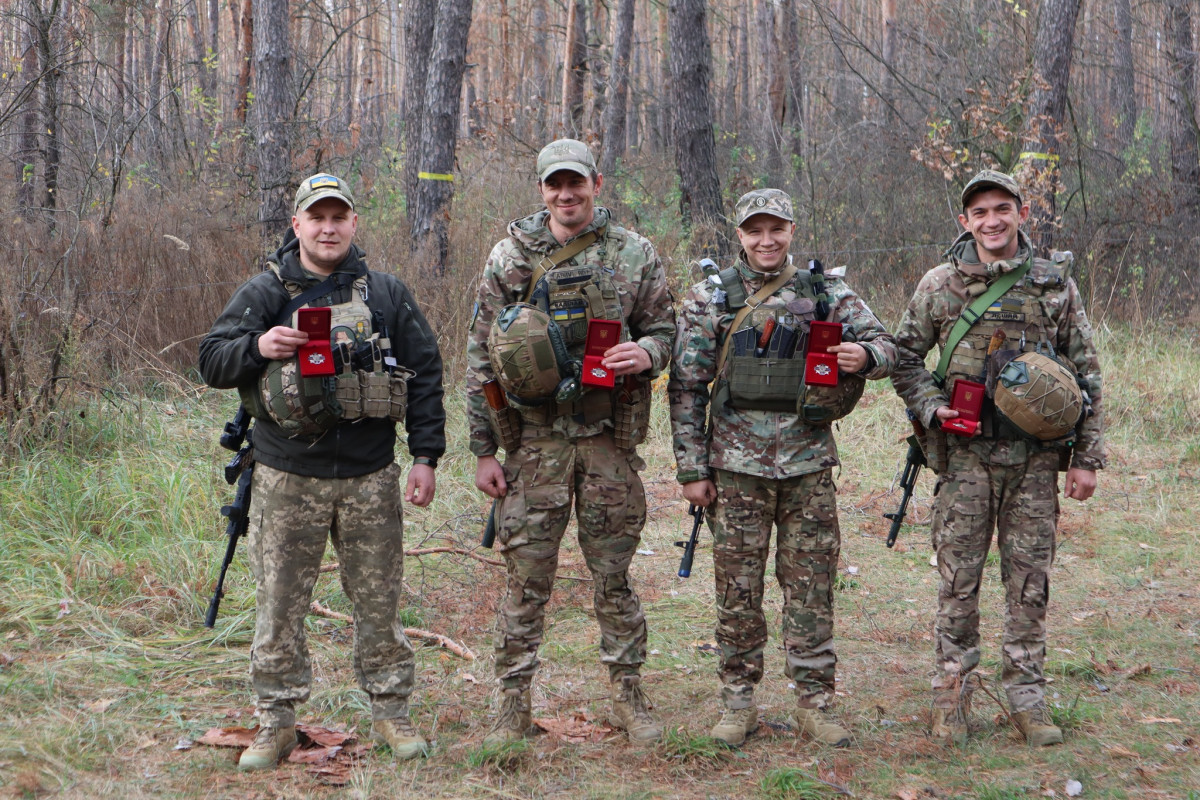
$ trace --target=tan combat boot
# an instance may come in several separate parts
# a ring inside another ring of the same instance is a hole
[[[1061,729],[1050,722],[1045,704],[1040,704],[1034,708],[1028,711],[1013,713],[1013,721],[1024,736],[1028,744],[1032,746],[1049,746],[1063,743],[1063,735]]]
[[[642,743],[656,741],[662,736],[662,730],[649,713],[650,704],[640,685],[640,675],[629,674],[619,677],[611,683],[613,709],[608,722],[615,727],[626,730],[631,741]]]
[[[931,730],[931,734],[935,737],[948,740],[959,746],[964,746],[968,738],[968,723],[972,695],[955,690],[940,693],[934,702]]]
[[[751,700],[750,706],[736,710],[725,706],[721,719],[713,728],[710,736],[732,746],[739,746],[743,744],[748,735],[756,731],[759,725],[758,709]]]
[[[238,766],[239,770],[263,770],[275,768],[278,763],[286,758],[297,745],[298,741],[295,726],[281,727],[264,726],[259,729],[252,744],[240,756]]]
[[[799,707],[795,712],[794,721],[798,730],[803,732],[815,741],[839,748],[848,747],[851,742],[850,733],[839,725],[829,719],[823,710]]]
[[[391,719],[376,720],[373,725],[373,736],[375,740],[387,745],[396,757],[402,759],[410,759],[428,753],[428,743],[424,738],[415,728],[407,717],[399,717]]]
[[[498,717],[482,743],[486,746],[497,746],[521,740],[527,735],[532,724],[530,691],[513,688],[503,690],[504,697]]]

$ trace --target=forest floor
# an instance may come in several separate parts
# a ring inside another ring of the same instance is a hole
[[[982,593],[983,691],[976,694],[969,744],[959,749],[929,738],[932,627],[937,585],[928,528],[933,475],[923,474],[897,548],[887,549],[885,512],[896,508],[905,429],[902,407],[886,383],[874,384],[837,434],[844,463],[837,476],[843,543],[837,590],[838,716],[854,733],[853,747],[834,751],[798,737],[787,722],[792,705],[778,639],[780,594],[769,575],[767,674],[757,694],[764,726],[740,748],[726,748],[706,736],[718,717],[712,571],[707,530],[689,580],[675,576],[690,521],[676,487],[665,403],[657,402],[651,438],[642,449],[650,518],[632,572],[650,627],[645,687],[668,734],[654,746],[636,747],[604,724],[608,703],[586,570],[572,531],[565,540],[533,694],[534,715],[544,732],[512,748],[481,746],[497,707],[490,642],[503,569],[460,552],[415,553],[406,561],[404,624],[440,633],[472,651],[467,659],[433,644],[418,643],[414,721],[434,745],[428,758],[404,763],[371,746],[369,711],[351,666],[352,628],[344,621],[313,615],[307,620],[314,675],[312,700],[299,709],[300,722],[319,741],[273,772],[243,775],[236,770],[237,749],[201,743],[213,739],[242,742],[255,724],[247,672],[254,614],[253,582],[240,548],[215,629],[201,625],[224,542],[218,508],[233,495],[218,475],[229,455],[215,444],[231,398],[205,389],[158,398],[112,394],[54,419],[53,445],[19,451],[0,471],[0,796],[92,798],[470,797],[475,798],[944,798],[1200,798],[1200,556],[1194,510],[1200,507],[1200,352],[1194,335],[1101,330],[1109,456],[1096,496],[1085,504],[1064,500],[1051,597],[1047,667],[1052,715],[1065,731],[1064,745],[1033,751],[1016,736],[1000,703],[998,648],[1003,611],[998,562],[990,557]],[[451,392],[450,451],[438,472],[439,495],[428,509],[406,508],[406,549],[449,548],[494,557],[477,546],[488,504],[474,489],[458,392]],[[334,573],[321,576],[314,598],[334,613],[351,611]]]

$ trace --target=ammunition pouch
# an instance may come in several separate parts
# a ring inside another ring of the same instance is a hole
[[[946,432],[940,430],[926,429],[924,437],[920,437],[919,444],[925,456],[928,468],[936,474],[940,474],[948,470],[948,441]]]
[[[502,449],[510,454],[514,452],[520,447],[522,431],[522,421],[520,412],[513,406],[509,405],[499,409],[495,409],[488,405],[488,413],[490,425],[494,437]]]
[[[613,436],[616,447],[625,450],[632,450],[644,441],[649,430],[651,402],[651,388],[648,382],[638,380],[634,388],[624,390],[618,393],[613,404]]]
[[[848,415],[855,407],[862,395],[867,381],[861,376],[854,374],[841,374],[836,386],[813,385],[803,384],[795,404],[795,412],[803,422],[816,426],[828,425]]]
[[[797,400],[803,385],[805,362],[803,358],[778,359],[746,355],[729,357],[725,377],[728,390],[728,404],[734,408],[756,410],[790,412],[796,409]]]

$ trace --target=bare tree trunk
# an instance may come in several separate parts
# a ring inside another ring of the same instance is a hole
[[[706,22],[705,0],[671,0],[669,7],[669,56],[671,76],[670,89],[672,125],[681,193],[680,203],[683,219],[699,237],[702,250],[724,257],[729,247],[723,229],[723,210],[720,185],[717,173],[709,84],[711,71],[711,49]]]
[[[1171,159],[1172,175],[1179,189],[1176,193],[1182,207],[1194,208],[1200,205],[1200,145],[1197,128],[1196,105],[1196,89],[1197,55],[1193,38],[1190,0],[1168,0],[1167,12],[1168,60],[1170,67],[1169,98],[1173,111],[1170,120]]]
[[[344,38],[345,58],[344,64],[343,89],[341,93],[341,99],[345,104],[343,110],[343,129],[349,131],[354,121],[354,117],[357,82],[357,40],[357,35],[352,33]],[[355,0],[348,0],[345,12],[345,28],[350,29],[354,26],[357,15]]]
[[[611,96],[605,106],[602,127],[604,138],[600,167],[602,173],[611,172],[624,152],[625,147],[627,94],[628,96],[630,55],[632,47],[635,5],[635,0],[621,0],[618,9],[610,72],[611,78]]]
[[[253,107],[254,131],[258,167],[259,219],[263,238],[273,238],[291,218],[291,205],[287,200],[294,182],[291,167],[291,139],[295,101],[291,73],[290,5],[287,0],[253,0],[254,79],[255,95]]]
[[[403,6],[405,69],[401,108],[404,158],[403,181],[410,214],[415,203],[418,190],[418,173],[427,167],[418,163],[427,78],[429,73],[429,64],[438,9],[437,0],[406,0]]]
[[[782,7],[784,26],[784,40],[788,69],[788,89],[786,97],[786,110],[784,120],[791,153],[797,159],[803,156],[804,106],[804,65],[799,20],[798,0],[784,0]]]
[[[783,169],[780,132],[784,109],[785,65],[780,49],[774,5],[765,1],[758,6],[759,21],[757,26],[761,39],[758,50],[763,55],[763,69],[761,91],[765,92],[759,122],[759,129],[763,138],[762,147],[766,157],[766,172],[772,176],[781,176]]]
[[[201,89],[206,96],[212,96],[212,72],[208,69],[206,57],[206,49],[199,21],[199,13],[196,0],[185,0],[184,9],[189,38],[191,41],[196,64],[195,69]]]
[[[453,190],[453,178],[462,85],[472,11],[472,0],[439,0],[424,103],[424,123],[421,129],[419,156],[425,177],[419,181],[412,219],[413,249],[426,257],[434,256],[433,271],[441,274],[447,262],[449,245],[447,226]]]
[[[254,25],[253,0],[244,0],[241,13],[241,55],[239,65],[235,106],[235,115],[239,126],[245,126],[248,112],[254,48]],[[230,0],[230,7],[235,9],[238,0]]]
[[[548,137],[548,130],[550,106],[550,70],[546,48],[535,46],[532,53],[531,85],[537,91],[531,98],[531,126],[530,137],[537,142],[544,142]],[[532,29],[536,31],[546,31],[548,27],[548,17],[544,0],[533,0]]]
[[[17,185],[17,202],[23,216],[31,218],[34,201],[36,165],[38,150],[39,104],[32,100],[38,89],[37,82],[39,67],[39,47],[40,33],[35,26],[35,17],[31,14],[21,37],[24,49],[22,55],[22,93],[26,99],[22,104],[20,144],[15,159],[15,177]]]
[[[55,62],[59,56],[58,31],[61,9],[61,0],[53,0],[43,9],[40,0],[30,0],[29,5],[30,17],[34,24],[38,54],[39,81],[41,92],[41,114],[40,125],[45,144],[42,150],[43,184],[42,207],[52,212],[57,207],[59,167],[61,150],[61,136],[59,114],[59,98],[60,64]]]
[[[896,26],[896,0],[882,0],[882,29],[883,34],[881,58],[884,74],[881,84],[881,98],[884,111],[884,121],[892,125],[895,121],[895,52],[897,35]]]
[[[635,45],[633,55],[633,64],[628,83],[629,89],[627,107],[627,117],[625,137],[625,150],[637,152],[640,148],[640,122],[641,96],[635,81],[636,76],[641,75],[645,61],[643,54],[645,48]]]
[[[208,32],[209,36],[207,56],[210,62],[211,73],[210,93],[215,91],[217,72],[219,65],[220,0],[208,0]]]
[[[1073,50],[1073,38],[1081,0],[1045,0],[1038,18],[1035,41],[1034,68],[1041,81],[1033,95],[1025,135],[1029,154],[1026,160],[1025,181],[1031,207],[1030,231],[1034,246],[1044,252],[1051,249],[1057,224],[1056,209],[1056,196],[1059,186],[1061,143],[1066,136],[1063,129]]]
[[[1128,147],[1133,139],[1137,113],[1135,91],[1134,60],[1132,42],[1133,19],[1130,0],[1114,0],[1114,25],[1113,64],[1110,87],[1110,100],[1116,119],[1116,137],[1122,147]]]
[[[565,136],[578,136],[582,134],[584,103],[584,88],[587,69],[586,0],[568,0],[567,36],[564,51],[564,66],[562,91],[561,125]]]

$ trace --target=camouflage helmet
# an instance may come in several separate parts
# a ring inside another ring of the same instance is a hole
[[[1021,354],[1008,363],[999,374],[994,395],[996,409],[1006,419],[1027,435],[1042,441],[1048,441],[1064,438],[1072,432],[1083,414],[1083,398],[1075,373],[1055,358],[1041,353],[1032,352]]]
[[[299,362],[297,358],[282,360],[271,360],[263,371],[259,383],[259,391],[261,403],[268,416],[289,436],[314,436],[332,427],[343,417],[343,410],[336,398],[336,377],[303,377],[299,375]]]
[[[498,316],[490,329],[488,339],[489,360],[496,378],[507,392],[518,400],[535,401],[554,396],[563,381],[572,376],[560,330],[547,313],[536,306],[524,303],[517,303],[505,307]]]

